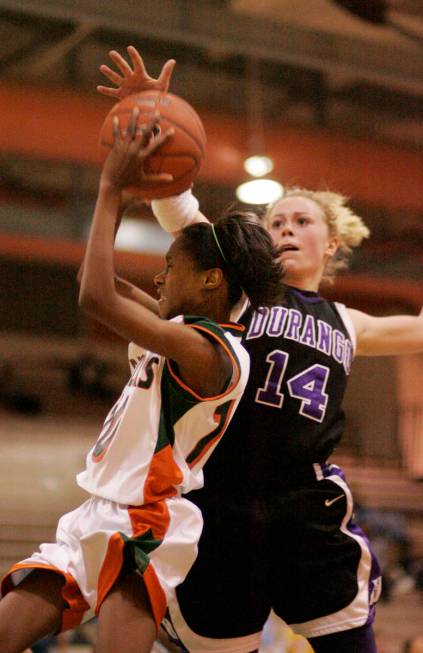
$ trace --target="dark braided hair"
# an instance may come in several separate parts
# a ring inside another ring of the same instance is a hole
[[[268,232],[264,229],[255,213],[230,210],[221,217],[213,226],[208,223],[198,223],[183,229],[181,236],[184,248],[190,255],[199,269],[205,270],[217,267],[222,269],[228,281],[229,291],[229,302],[232,307],[241,298],[242,290],[246,293],[253,307],[272,305],[280,299],[283,293],[283,273],[278,259],[280,252],[274,245]]]

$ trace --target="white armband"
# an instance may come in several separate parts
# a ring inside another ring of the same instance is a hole
[[[199,202],[190,189],[178,195],[160,199],[151,200],[151,206],[153,213],[161,226],[164,230],[170,233],[179,231],[193,223],[199,212]]]

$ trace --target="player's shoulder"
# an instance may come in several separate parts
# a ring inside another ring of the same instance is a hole
[[[237,322],[228,321],[223,323],[219,323],[209,317],[188,315],[184,315],[182,319],[184,324],[188,325],[201,330],[208,331],[218,336],[226,338],[229,336],[234,336],[240,338],[245,330],[245,326]]]
[[[239,323],[230,321],[223,323],[218,323],[211,318],[199,316],[188,316],[184,315],[184,323],[189,325],[198,330],[209,340],[220,345],[222,349],[230,359],[234,369],[245,370],[249,367],[249,356],[242,342],[242,339],[245,332],[245,326]]]

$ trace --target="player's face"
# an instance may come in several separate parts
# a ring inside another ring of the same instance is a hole
[[[202,303],[202,292],[204,273],[196,268],[195,264],[191,257],[181,246],[182,239],[178,238],[172,244],[165,257],[166,262],[164,270],[153,279],[159,295],[159,311],[160,317],[167,319],[184,314],[196,314]]]
[[[323,212],[319,205],[312,200],[301,196],[283,198],[275,205],[268,220],[267,228],[275,244],[283,249],[280,258],[285,270],[285,279],[287,283],[304,289],[317,290],[319,286],[327,262],[336,251],[338,238],[330,236],[328,226]]]

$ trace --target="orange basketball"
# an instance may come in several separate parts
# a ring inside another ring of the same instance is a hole
[[[114,116],[118,116],[121,128],[125,129],[129,122],[133,108],[137,106],[139,110],[138,125],[147,124],[156,112],[160,114],[158,126],[162,133],[173,127],[174,133],[170,140],[163,145],[158,152],[148,158],[144,165],[145,173],[150,174],[167,173],[173,175],[173,181],[166,184],[156,185],[141,180],[138,186],[130,190],[147,199],[156,199],[178,194],[188,189],[196,178],[205,152],[206,137],[204,128],[198,115],[191,105],[181,98],[173,94],[156,91],[146,91],[131,95],[118,102],[106,116],[100,132],[100,148],[102,160],[106,158],[113,144],[113,130],[112,125]]]

